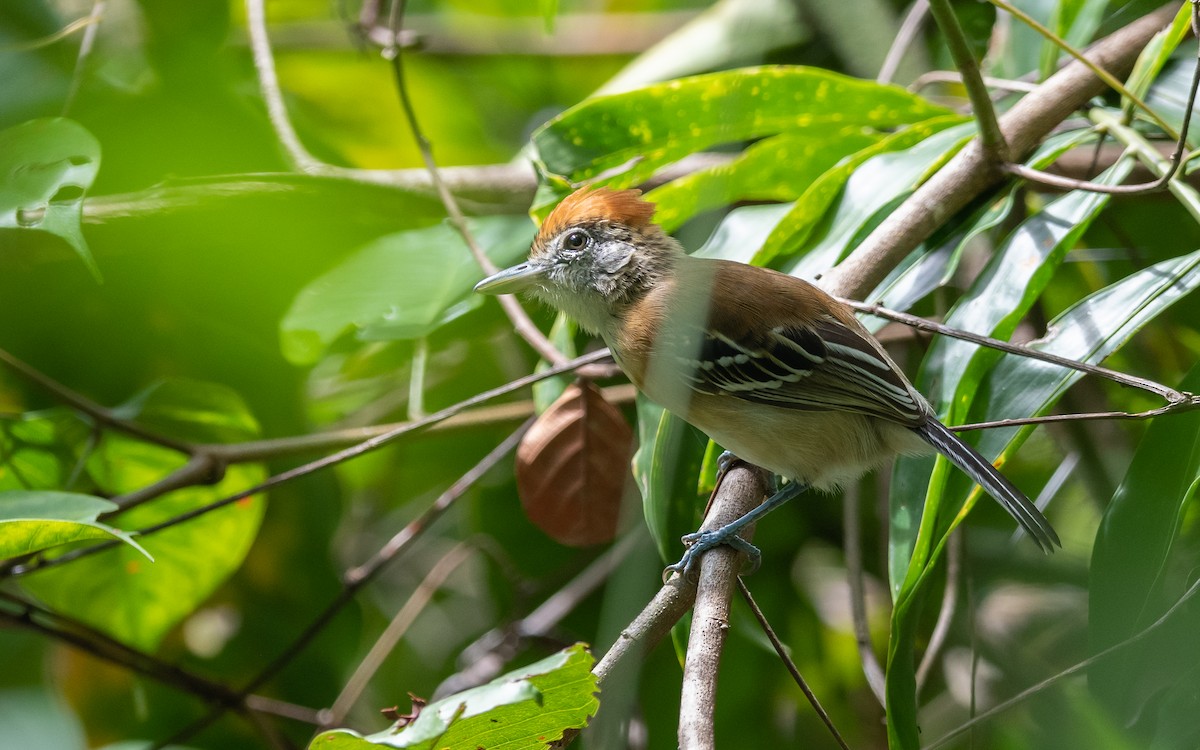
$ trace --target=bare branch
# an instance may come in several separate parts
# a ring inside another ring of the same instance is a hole
[[[3,349],[0,349],[0,361],[24,378],[51,394],[57,400],[90,417],[98,424],[189,455],[195,452],[194,446],[157,433],[133,422],[120,417],[111,410],[97,403],[51,378]]]
[[[929,11],[929,0],[915,0],[908,10],[881,66],[876,81],[883,84],[891,82],[906,52],[919,32]]]
[[[423,419],[406,423],[390,431],[333,454],[276,475],[257,485],[154,525],[138,530],[138,534],[144,536],[175,526],[243,499],[336,464],[375,450],[401,436],[437,423],[470,407],[522,388],[533,383],[602,359],[610,355],[606,349],[577,358],[562,366],[552,367],[482,393],[434,413]],[[9,576],[20,576],[42,569],[59,565],[112,548],[121,542],[104,542],[92,546],[80,548],[51,559],[38,558],[31,562],[14,567],[7,572]]]
[[[979,140],[974,139],[888,216],[858,247],[849,258],[827,274],[822,282],[826,290],[844,297],[859,297],[867,294],[882,281],[888,270],[914,249],[948,218],[960,210],[1003,177],[1003,172],[985,158]],[[1103,89],[1103,83],[1082,63],[1072,62],[1052,76],[1035,92],[1026,96],[1000,118],[1001,129],[1013,158],[1020,158],[1064,119]],[[1148,14],[1093,45],[1087,52],[1091,61],[1102,68],[1114,71],[1127,71],[1144,45],[1173,18],[1176,8],[1173,4]]]
[[[869,629],[863,564],[861,524],[859,519],[861,488],[859,483],[853,483],[846,488],[843,494],[843,516],[844,550],[850,596],[851,616],[856,643],[867,684],[881,706],[886,704],[884,671],[873,648]]]
[[[729,626],[729,614],[732,595],[745,556],[733,547],[723,546],[707,551],[699,560],[699,581],[684,667],[678,732],[680,750],[715,749],[715,739],[713,723],[716,703],[716,686],[721,654]],[[727,504],[715,501],[699,531],[715,530],[745,515],[764,497],[767,486],[765,473],[761,469],[735,465],[724,475],[720,492],[738,500]],[[750,542],[753,533],[753,525],[747,525],[738,535]]]

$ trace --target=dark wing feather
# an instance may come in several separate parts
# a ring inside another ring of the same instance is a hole
[[[923,424],[928,415],[928,406],[864,329],[852,328],[831,317],[821,317],[811,326],[783,324],[751,334],[723,330],[712,320],[705,331],[694,333],[696,358],[681,356],[686,349],[677,349],[677,359],[693,389],[706,394],[724,395],[785,408],[851,411],[911,425]]]

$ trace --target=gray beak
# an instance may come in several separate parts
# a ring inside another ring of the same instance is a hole
[[[476,284],[474,292],[484,294],[502,294],[515,293],[526,290],[535,285],[542,279],[546,270],[545,266],[531,262],[525,262],[500,271]]]

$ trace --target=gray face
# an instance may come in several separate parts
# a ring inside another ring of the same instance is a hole
[[[545,266],[545,282],[539,285],[551,296],[557,297],[555,286],[572,295],[597,296],[603,300],[611,300],[618,296],[623,286],[620,281],[631,269],[631,262],[637,249],[632,231],[612,222],[592,222],[567,228],[536,249],[529,261]]]

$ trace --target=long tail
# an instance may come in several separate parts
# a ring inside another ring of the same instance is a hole
[[[930,418],[925,424],[915,429],[918,434],[988,492],[1030,535],[1045,552],[1052,552],[1055,546],[1062,547],[1058,535],[1035,505],[988,461],[972,447],[963,441],[938,420]]]

